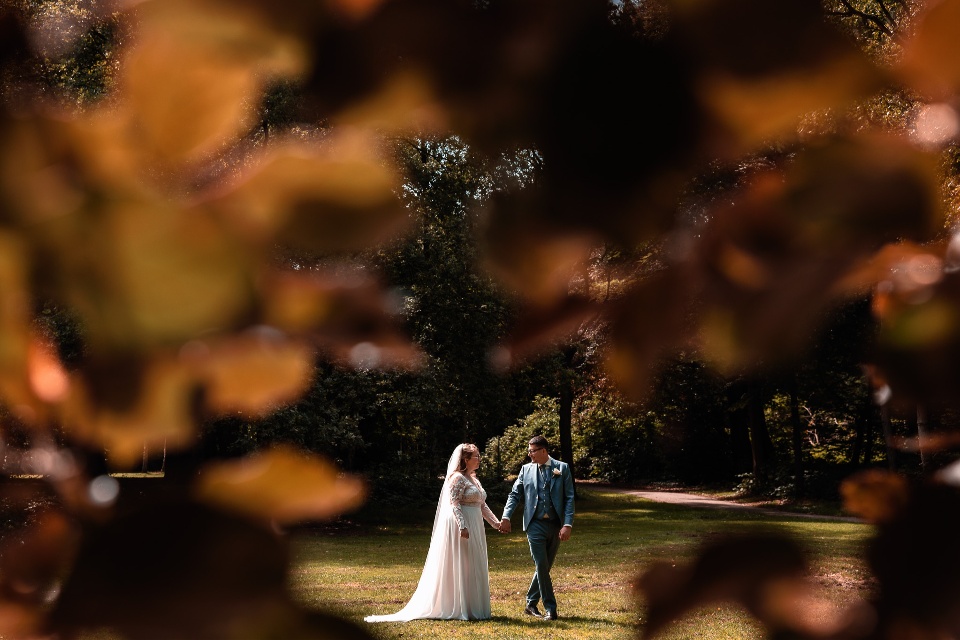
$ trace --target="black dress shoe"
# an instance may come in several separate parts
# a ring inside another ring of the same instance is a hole
[[[539,618],[544,617],[535,605],[528,605],[524,610],[525,614],[533,616]]]
[[[543,617],[547,620],[557,620],[558,618],[558,614],[554,611],[547,611],[545,615]]]

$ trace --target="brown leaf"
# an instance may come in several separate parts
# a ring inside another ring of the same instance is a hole
[[[40,514],[32,524],[9,539],[0,547],[0,588],[3,600],[11,600],[39,605],[49,598],[51,590],[58,586],[73,559],[79,539],[79,528],[62,514],[52,511],[47,511]]]
[[[955,95],[960,87],[960,5],[957,0],[941,0],[936,2],[925,3],[925,9],[918,20],[914,34],[906,40],[898,69],[906,82],[926,94],[939,97],[947,97]]]
[[[875,599],[878,616],[878,637],[913,637],[932,638],[956,636],[960,631],[960,551],[955,543],[955,533],[960,525],[960,489],[937,482],[919,482],[912,484],[904,496],[896,495],[902,503],[893,517],[881,521],[867,551],[868,563],[878,582]]]
[[[69,392],[69,377],[57,355],[55,345],[44,339],[33,338],[28,351],[27,362],[27,373],[32,391],[40,401],[47,403],[56,403],[65,399]]]
[[[644,398],[651,390],[652,374],[665,354],[680,344],[690,327],[690,293],[686,288],[682,273],[676,269],[668,269],[643,281],[628,295],[613,304],[609,316],[611,324],[610,341],[605,354],[604,367],[620,388],[634,398]]]
[[[251,516],[289,523],[306,520],[327,519],[359,506],[365,498],[365,485],[357,478],[341,474],[336,467],[322,458],[287,447],[279,446],[241,460],[207,464],[201,473],[196,490],[198,497],[203,501]]]
[[[879,322],[878,349],[875,353],[873,363],[892,391],[897,401],[914,402],[929,402],[952,398],[955,391],[954,381],[959,373],[957,359],[960,352],[960,333],[957,329],[957,320],[960,316],[960,274],[953,269],[935,268],[946,263],[935,254],[918,254],[916,267],[910,268],[910,260],[899,265],[888,280],[881,282],[876,291],[873,307]]]
[[[228,338],[187,343],[180,351],[180,358],[205,389],[204,399],[209,408],[219,414],[240,412],[256,416],[264,415],[297,398],[308,388],[313,372],[314,353],[301,343],[288,340],[275,330],[263,328]]]
[[[932,434],[925,434],[914,437],[893,437],[890,445],[902,451],[913,453],[923,452],[925,454],[934,453],[956,449],[960,444],[960,433],[936,433]]]
[[[823,20],[821,5],[815,0],[782,0],[773,4],[762,0],[701,0],[677,3],[677,35],[685,49],[695,57],[698,93],[703,103],[731,131],[737,150],[748,149],[774,138],[795,136],[800,117],[813,111],[844,106],[879,89],[883,75],[846,38]]]
[[[65,432],[78,441],[96,449],[104,449],[110,461],[121,469],[140,461],[144,446],[174,450],[192,443],[195,425],[194,399],[197,383],[190,371],[174,357],[158,355],[148,360],[107,360],[74,376],[70,395],[64,404],[62,421]]]
[[[341,130],[328,136],[322,144],[309,146],[298,142],[280,145],[270,150],[255,168],[247,172],[241,181],[210,197],[205,203],[256,246],[268,245],[276,241],[321,252],[361,249],[396,236],[412,220],[398,200],[399,176],[379,153],[377,140],[369,134],[350,130]]]
[[[163,161],[177,165],[202,159],[245,132],[254,122],[254,104],[266,78],[279,74],[292,75],[304,68],[303,50],[297,41],[269,30],[256,14],[211,3],[172,0],[141,2],[136,9],[137,34],[132,37],[134,45],[123,65],[122,95],[129,101],[129,115],[146,143]]]
[[[700,340],[709,358],[725,367],[734,368],[763,359],[769,362],[793,354],[809,340],[825,308],[835,300],[834,292],[861,263],[888,242],[906,238],[921,240],[931,237],[941,225],[942,213],[937,196],[933,158],[895,139],[866,137],[855,141],[843,140],[801,152],[782,175],[774,172],[758,176],[735,202],[716,211],[702,233],[702,241],[688,254],[686,286],[702,297]]]
[[[73,559],[79,539],[79,531],[75,524],[59,513],[48,510],[38,514],[33,522],[25,528],[9,534],[0,548],[0,632],[4,637],[29,638],[40,637],[48,602],[56,592]]]
[[[547,307],[558,304],[568,296],[571,278],[580,270],[584,269],[588,259],[600,239],[591,232],[572,232],[550,228],[541,221],[520,215],[509,216],[502,212],[490,217],[486,230],[487,238],[485,261],[492,273],[510,289],[519,293],[538,307]]]
[[[317,273],[278,272],[270,274],[262,280],[262,289],[265,306],[265,320],[270,324],[299,335],[308,336],[323,350],[340,361],[353,366],[394,366],[412,368],[420,364],[423,353],[399,330],[397,317],[400,301],[377,282],[356,274],[341,276]]]
[[[46,416],[45,410],[30,385],[28,369],[30,362],[36,363],[34,341],[30,327],[31,296],[27,288],[27,265],[24,245],[15,235],[0,231],[0,395],[16,417],[28,423],[42,422]]]
[[[795,593],[790,585],[801,579],[806,570],[806,563],[800,547],[793,541],[776,535],[757,534],[725,538],[704,546],[692,563],[683,567],[672,566],[662,562],[656,563],[641,576],[638,582],[638,589],[647,606],[648,620],[643,631],[643,638],[655,637],[670,624],[694,609],[719,601],[732,601],[741,605],[771,627],[782,627],[778,600],[787,594]]]
[[[942,249],[930,244],[920,245],[907,241],[887,244],[880,249],[871,257],[860,262],[841,280],[836,284],[835,291],[838,295],[853,294],[857,295],[869,292],[879,283],[890,279],[901,265],[906,265],[915,257],[931,254],[942,255]]]
[[[844,480],[840,487],[840,491],[845,510],[870,522],[887,522],[900,515],[908,499],[908,485],[903,477],[895,473],[878,470],[870,470],[858,473]]]
[[[132,640],[159,640],[163,638],[242,638],[248,631],[295,613],[286,595],[288,551],[274,533],[248,519],[232,516],[198,504],[179,502],[159,502],[133,510],[101,526],[88,530],[79,550],[77,560],[50,615],[50,628],[66,637],[76,637],[80,632],[109,628]]]
[[[737,150],[750,149],[774,139],[792,138],[796,136],[801,117],[815,111],[845,106],[879,88],[873,72],[864,61],[854,57],[834,61],[818,71],[814,80],[806,70],[765,79],[744,79],[724,75],[710,76],[702,80],[699,88],[702,101],[733,134]]]
[[[387,132],[423,136],[432,132],[438,134],[449,130],[448,118],[445,108],[436,97],[428,79],[422,74],[411,70],[399,72],[386,80],[385,85],[368,98],[346,108],[335,117],[335,124],[368,127]]]
[[[0,189],[5,205],[4,218],[34,225],[72,212],[84,204],[84,195],[69,157],[74,150],[70,134],[77,125],[73,122],[32,115],[14,119],[1,125],[5,143],[0,153]],[[120,175],[126,175],[130,167],[126,167]]]
[[[560,341],[571,336],[585,323],[597,317],[601,310],[601,306],[589,299],[578,296],[568,296],[549,309],[530,306],[522,308],[519,318],[510,330],[508,340],[491,353],[491,363],[495,369],[503,370],[551,349]]]

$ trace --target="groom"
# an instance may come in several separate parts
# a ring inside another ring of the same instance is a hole
[[[528,454],[532,462],[524,465],[506,501],[500,529],[501,533],[511,533],[511,517],[521,496],[524,502],[523,528],[526,533],[536,570],[526,596],[526,614],[551,620],[557,620],[557,605],[550,573],[560,542],[570,539],[574,511],[574,491],[572,475],[568,464],[549,457],[549,443],[543,436],[537,435],[528,442]],[[546,613],[542,615],[536,606],[542,598]]]

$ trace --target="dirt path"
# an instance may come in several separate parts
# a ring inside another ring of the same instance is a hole
[[[609,487],[608,488],[645,499],[658,502],[683,505],[687,507],[738,510],[760,512],[771,515],[812,519],[848,522],[863,522],[859,518],[851,517],[810,514],[763,508],[686,492],[642,489],[624,489]]]

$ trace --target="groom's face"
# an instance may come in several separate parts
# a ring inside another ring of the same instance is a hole
[[[546,449],[535,445],[528,445],[528,454],[532,462],[539,464],[545,464],[547,461],[549,456]]]

